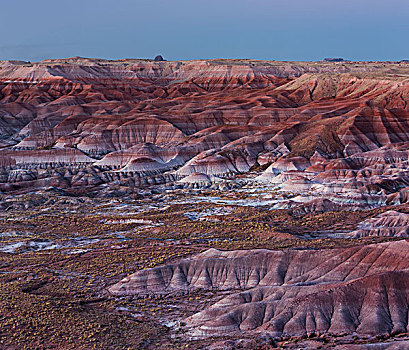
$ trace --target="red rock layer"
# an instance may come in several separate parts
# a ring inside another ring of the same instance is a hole
[[[114,181],[141,186],[141,177],[152,176],[150,183],[179,180],[198,172],[211,178],[245,173],[260,165],[272,164],[260,180],[284,185],[286,191],[312,190],[332,193],[346,191],[345,179],[355,196],[372,195],[369,200],[357,198],[356,203],[368,205],[404,200],[404,196],[386,197],[401,190],[406,186],[407,153],[409,138],[408,112],[409,80],[403,76],[407,69],[397,64],[382,65],[370,64],[297,63],[237,61],[150,62],[141,60],[109,61],[94,59],[73,58],[64,60],[49,60],[34,64],[6,62],[0,65],[0,145],[5,150],[0,152],[2,179],[1,190],[28,186],[25,179],[11,175],[11,166],[31,169],[30,181],[42,178],[40,186],[49,185],[58,177],[62,186],[94,185]],[[63,165],[68,172],[85,163],[89,165],[82,170],[81,181],[52,170]],[[15,163],[15,159],[24,159],[18,154],[29,149],[38,159],[37,166],[31,161]],[[60,149],[74,149],[69,164],[60,160]],[[48,179],[37,171],[40,164],[50,170]],[[300,172],[293,181],[291,172]],[[286,181],[276,177],[283,173]],[[379,191],[380,197],[372,196]]]

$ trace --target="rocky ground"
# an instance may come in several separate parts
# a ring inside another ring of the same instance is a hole
[[[0,62],[0,348],[9,349],[183,349],[269,349],[278,348],[401,349],[408,347],[408,238],[409,66],[406,62],[281,62],[242,60],[221,60],[169,62],[142,60],[109,61],[76,57],[59,61]]]

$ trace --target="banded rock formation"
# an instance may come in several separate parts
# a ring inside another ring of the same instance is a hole
[[[300,336],[308,334],[334,334],[355,333],[365,335],[395,334],[408,331],[409,269],[409,244],[407,240],[340,249],[271,251],[267,250],[235,251],[224,252],[212,249],[189,259],[184,259],[177,263],[139,271],[109,288],[110,293],[120,296],[127,295],[169,294],[198,289],[231,291],[230,295],[185,320],[190,328],[191,334],[198,336],[225,334],[229,332],[264,332],[276,337],[284,336]]]
[[[374,207],[388,202],[399,203],[406,201],[406,195],[399,193],[407,187],[407,158],[409,141],[408,108],[409,93],[408,66],[402,63],[362,63],[342,62],[293,63],[243,60],[220,60],[177,62],[157,62],[146,60],[129,60],[109,61],[76,57],[62,60],[46,60],[38,63],[4,62],[0,65],[0,164],[1,179],[0,190],[5,191],[45,186],[55,184],[67,188],[115,183],[135,187],[177,182],[196,173],[207,175],[210,180],[248,173],[261,166],[270,166],[256,181],[266,182],[279,187],[282,191],[300,193],[310,192],[314,198],[324,195],[329,199],[347,207]],[[26,172],[29,167],[30,175],[14,176],[15,171]],[[26,152],[31,152],[38,161],[33,162]],[[294,201],[282,205],[297,206],[300,202]],[[64,174],[80,171],[77,177]],[[64,154],[72,152],[68,163]]]
[[[409,237],[409,214],[403,213],[398,212],[393,210],[389,210],[373,218],[364,221],[358,224],[357,230],[354,231],[348,234],[349,237],[358,238],[370,236],[379,236],[402,237],[406,238]]]

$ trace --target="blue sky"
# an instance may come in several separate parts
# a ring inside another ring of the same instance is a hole
[[[140,0],[29,0],[9,1],[4,0],[1,5],[0,38],[0,60],[17,59],[36,61],[40,59],[77,56],[111,58],[151,58],[160,53],[168,60],[208,58],[246,58],[280,60],[319,60],[325,57],[341,57],[354,60],[392,60],[409,59],[409,0],[256,0]]]

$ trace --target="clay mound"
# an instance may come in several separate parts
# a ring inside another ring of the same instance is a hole
[[[149,173],[162,172],[171,168],[172,168],[172,164],[169,164],[157,161],[157,160],[146,157],[139,157],[131,160],[128,163],[124,168],[118,171],[125,172],[130,172]]]
[[[203,152],[193,158],[182,167],[175,172],[175,176],[181,177],[188,176],[195,173],[202,173],[215,176],[226,175],[239,172],[235,165],[231,161],[231,160],[221,155],[216,153],[212,150]]]
[[[308,166],[309,168],[310,164],[308,160],[303,157],[293,157],[289,158],[283,158],[278,160],[272,164],[271,165],[268,170],[274,173],[280,173],[285,171],[298,170],[305,170]]]
[[[211,185],[212,181],[208,175],[201,173],[193,173],[188,176],[180,180],[179,182],[183,184],[198,185],[196,186],[205,187]]]
[[[206,335],[245,331],[267,332],[273,336],[279,337],[283,335],[299,336],[328,333],[332,334],[355,333],[363,335],[393,334],[407,332],[408,322],[406,315],[408,308],[406,302],[409,296],[407,289],[409,285],[409,272],[405,271],[382,273],[342,283],[333,283],[324,285],[304,286],[260,287],[225,298],[204,311],[187,318],[186,322],[194,328],[193,335]]]
[[[274,336],[291,335],[297,336],[314,333],[324,333],[339,334],[355,332],[368,335],[387,334],[406,332],[408,328],[407,314],[408,310],[409,286],[409,244],[406,240],[359,247],[319,251],[303,250],[274,251],[262,250],[224,252],[212,249],[189,259],[183,259],[178,263],[140,271],[126,278],[109,289],[110,293],[120,296],[131,295],[164,294],[186,292],[193,289],[222,290],[245,290],[239,293],[233,293],[200,312],[186,319],[192,334],[205,336],[230,332],[254,331],[270,333]]]
[[[179,152],[175,149],[162,148],[150,143],[144,143],[142,144],[138,144],[127,149],[109,153],[102,159],[94,163],[95,166],[99,166],[117,170],[124,172],[130,172],[161,171],[170,170],[175,167],[184,163],[183,158],[179,157]]]
[[[159,119],[147,117],[142,117],[136,118],[130,121],[119,117],[117,118],[113,117],[108,119],[104,118],[91,118],[81,124],[76,128],[82,132],[83,136],[76,146],[79,149],[89,154],[102,155],[114,151],[130,148],[136,144],[149,143],[160,145],[181,140],[184,136],[184,133],[170,123]]]
[[[295,214],[299,215],[307,213],[323,213],[325,212],[336,211],[354,209],[356,206],[350,206],[347,204],[337,203],[326,198],[317,198],[312,200],[304,202],[304,203],[296,205],[292,210]]]
[[[293,192],[303,192],[303,191],[307,192],[311,188],[312,184],[312,182],[305,177],[300,175],[296,175],[294,176],[293,176],[288,180],[284,182],[282,188],[284,191]]]
[[[356,230],[348,234],[349,237],[354,238],[359,238],[371,236],[405,237],[409,237],[409,214],[401,213],[393,210],[389,210],[373,218],[365,220],[359,224]]]
[[[169,265],[140,271],[126,278],[114,286],[110,288],[110,292],[117,295],[125,295],[151,293],[169,293],[180,290],[187,290],[191,288],[215,288],[219,289],[250,288],[257,286],[303,283],[319,283],[353,279],[384,271],[407,268],[409,263],[405,260],[409,255],[409,242],[401,241],[361,247],[356,247],[339,250],[309,251],[280,251],[258,250],[224,252],[213,249],[191,259],[186,259],[177,264]],[[308,267],[301,262],[309,261]],[[382,260],[377,259],[382,253]]]
[[[279,184],[287,182],[287,185],[295,184],[297,183],[301,185],[304,184],[309,183],[308,179],[306,179],[298,174],[297,172],[301,172],[307,169],[310,165],[309,160],[303,157],[289,157],[287,158],[281,158],[276,161],[269,166],[263,173],[256,178],[257,181],[275,183]],[[299,190],[304,189],[311,187],[309,186],[301,186]]]
[[[302,176],[303,172],[294,171],[282,172],[277,175],[273,172],[269,171],[265,171],[255,179],[258,181],[263,182],[267,182],[273,184],[282,184],[286,183],[288,185],[292,183],[292,182],[294,178],[294,183],[295,182],[299,181]],[[308,180],[301,180],[304,184],[308,182]]]

